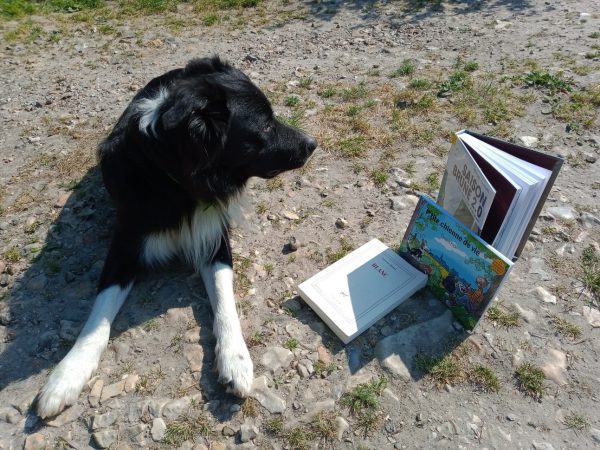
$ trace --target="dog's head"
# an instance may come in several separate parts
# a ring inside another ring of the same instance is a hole
[[[159,104],[150,118],[140,118],[140,128],[164,142],[175,143],[180,156],[192,172],[199,175],[208,170],[231,174],[236,179],[244,181],[252,176],[270,178],[284,171],[301,167],[316,148],[317,142],[304,132],[283,123],[275,117],[268,99],[250,80],[243,72],[215,57],[193,60],[158,93]]]

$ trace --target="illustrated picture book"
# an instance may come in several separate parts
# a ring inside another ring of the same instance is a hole
[[[534,225],[563,162],[561,158],[545,154],[529,148],[469,131],[460,131],[454,135],[438,197],[437,202],[464,224],[503,254],[514,260],[519,256]]]
[[[452,311],[456,319],[468,330],[474,330],[497,294],[523,248],[562,165],[562,159],[511,143],[468,131],[461,131],[454,135],[437,203],[425,195],[421,196],[397,252],[375,239],[360,247],[299,285],[300,295],[329,326],[344,343],[349,342],[425,286]]]

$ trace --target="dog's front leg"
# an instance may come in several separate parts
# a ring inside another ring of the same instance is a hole
[[[234,299],[232,260],[228,239],[224,236],[220,248],[215,257],[209,264],[201,266],[199,269],[209,296],[214,315],[213,331],[216,338],[216,362],[219,375],[219,381],[227,386],[227,391],[241,397],[247,397],[250,393],[253,380],[253,364],[243,337]]]
[[[37,405],[38,415],[43,418],[54,416],[67,406],[75,403],[84,386],[98,365],[102,354],[106,348],[110,337],[110,328],[113,321],[131,289],[138,264],[139,247],[136,240],[129,234],[118,230],[113,239],[99,285],[99,291],[89,317],[72,348],[59,364],[53,369],[45,385],[39,395]]]

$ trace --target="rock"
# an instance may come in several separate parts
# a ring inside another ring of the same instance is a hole
[[[124,392],[125,380],[120,381],[104,387],[99,401],[103,402],[109,399],[120,395]]]
[[[35,292],[42,292],[46,288],[47,280],[46,276],[42,274],[41,274],[30,279],[27,283],[27,288],[32,291]]]
[[[600,327],[600,311],[597,309],[588,306],[584,306],[583,309],[583,315],[584,317],[587,321],[593,328],[597,328]]]
[[[298,364],[297,369],[298,374],[302,377],[300,378],[309,378],[310,376],[310,374],[306,368],[306,367],[300,364]]]
[[[281,368],[286,368],[290,364],[293,359],[293,355],[291,351],[287,349],[280,347],[271,347],[267,348],[261,359],[261,364],[271,372],[273,373]]]
[[[532,447],[536,450],[554,450],[554,448],[550,443],[544,442],[540,442],[532,441]]]
[[[530,258],[530,263],[529,274],[537,274],[541,280],[546,281],[551,280],[552,277],[550,275],[545,269],[545,264],[542,258],[534,257]]]
[[[557,297],[553,295],[541,286],[538,286],[532,291],[537,298],[541,300],[545,303],[549,303],[556,304],[557,300]]]
[[[242,443],[249,442],[249,441],[258,437],[258,429],[255,425],[249,424],[242,424],[240,428],[240,440]]]
[[[44,435],[40,433],[34,433],[27,436],[24,443],[23,450],[42,450],[46,448],[46,440]]]
[[[567,358],[565,353],[555,349],[549,349],[548,352],[550,359],[542,368],[542,370],[548,379],[553,381],[560,386],[568,384],[567,367]]]
[[[336,227],[342,229],[346,229],[349,225],[348,221],[346,219],[342,218],[338,218],[335,222]]]
[[[535,146],[538,142],[539,141],[538,138],[531,136],[520,136],[519,139],[526,147],[531,147]]]
[[[594,155],[590,154],[586,154],[585,157],[585,161],[591,164],[595,163],[597,161],[597,157]]]
[[[294,220],[299,220],[300,218],[296,213],[289,211],[283,211],[282,214],[283,217],[289,220],[296,221]]]
[[[68,192],[66,193],[61,193],[56,201],[55,200],[54,207],[57,208],[63,208],[69,199],[71,194]]]
[[[148,413],[154,418],[159,417],[162,415],[162,411],[168,400],[162,399],[151,399],[148,403]]]
[[[567,243],[565,244],[564,244],[555,251],[556,254],[561,257],[565,255],[565,253],[574,254],[575,254],[576,250],[575,246],[573,244]]]
[[[350,426],[348,422],[347,422],[345,418],[339,416],[335,418],[337,438],[340,442],[343,438],[344,433],[350,428]]]
[[[580,219],[585,228],[589,229],[600,225],[600,219],[597,217],[587,212],[583,212],[585,213],[582,213]]]
[[[303,359],[299,361],[298,366],[302,366],[305,367],[309,375],[312,375],[314,372],[314,367],[312,361],[309,359]]]
[[[236,433],[236,431],[231,427],[227,425],[225,425],[222,430],[222,435],[228,437],[234,436]]]
[[[117,342],[113,343],[113,348],[116,354],[117,360],[118,361],[122,362],[126,362],[129,358],[128,359],[128,354],[130,349],[129,345],[123,342]]]
[[[90,392],[88,396],[88,401],[90,406],[94,407],[98,406],[104,383],[102,379],[98,378],[94,383],[91,388]]]
[[[226,447],[224,443],[220,442],[211,442],[210,445],[211,446],[210,449],[213,450],[226,450]]]
[[[600,444],[600,430],[595,428],[590,428],[590,435],[595,442]]]
[[[12,424],[18,423],[21,419],[21,415],[18,410],[12,407],[7,407],[0,410],[0,422],[4,422]]]
[[[171,308],[167,310],[166,315],[166,319],[171,323],[177,324],[178,323],[187,323],[190,318],[188,312],[190,308],[187,307],[183,308]]]
[[[522,362],[524,357],[523,350],[519,348],[516,351],[512,356],[512,366],[514,367],[518,367]]]
[[[314,402],[308,405],[308,411],[307,416],[312,417],[318,414],[323,411],[330,411],[335,409],[335,401],[332,399],[327,399],[322,401]]]
[[[290,236],[288,239],[286,246],[287,250],[288,250],[291,252],[297,251],[299,247],[299,243],[295,237],[294,236]]]
[[[97,445],[101,448],[109,448],[117,439],[117,431],[108,429],[93,433],[92,437]]]
[[[83,406],[76,404],[67,409],[59,415],[53,419],[46,422],[46,425],[53,427],[61,427],[79,418],[82,414],[84,410]]]
[[[92,417],[92,430],[96,431],[97,430],[108,427],[116,422],[117,418],[117,412],[110,412],[105,414],[99,414]]]
[[[325,347],[321,345],[320,344],[317,348],[318,356],[318,360],[324,363],[325,364],[330,364],[332,361],[331,355]]]
[[[190,406],[190,397],[182,397],[182,398],[170,401],[166,403],[162,410],[162,416],[169,420],[173,420],[177,418],[187,411]]]
[[[375,355],[383,367],[389,370],[408,382],[417,371],[414,365],[414,358],[418,351],[435,354],[439,349],[432,347],[437,347],[441,343],[445,342],[456,333],[452,325],[453,319],[452,313],[448,309],[444,314],[434,319],[411,326],[378,342],[375,348]],[[430,344],[432,348],[422,348],[425,343]]]
[[[553,207],[547,208],[547,212],[557,219],[568,220],[574,220],[577,216],[576,211],[572,208],[568,206],[557,206]]]
[[[286,404],[285,400],[277,395],[268,388],[267,379],[264,375],[255,379],[253,383],[251,396],[255,399],[272,414],[277,413],[283,413],[286,408]]]
[[[135,391],[140,378],[139,375],[135,374],[128,374],[124,381],[125,381],[124,385],[124,389],[126,393],[132,392]]]
[[[536,320],[536,315],[533,311],[526,309],[522,307],[517,303],[513,303],[518,313],[522,316],[524,321],[528,323],[534,323]]]
[[[5,269],[6,271],[6,266],[5,262],[0,260],[0,274],[4,273]]]
[[[201,371],[203,364],[204,355],[202,347],[198,344],[186,344],[184,347],[183,352],[192,373],[199,372]]]
[[[162,418],[155,418],[152,422],[151,434],[152,438],[155,442],[159,442],[163,439],[167,429],[165,422]]]

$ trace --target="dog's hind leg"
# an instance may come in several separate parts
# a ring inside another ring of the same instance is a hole
[[[227,386],[227,391],[241,397],[247,397],[251,390],[253,379],[253,366],[251,358],[244,340],[236,308],[233,287],[232,257],[227,236],[223,237],[220,247],[216,255],[210,263],[199,268],[202,277],[209,296],[214,315],[213,331],[216,338],[216,362],[220,382]]]
[[[114,235],[98,288],[98,294],[89,317],[71,350],[53,370],[38,397],[37,408],[38,415],[43,418],[54,416],[67,406],[75,403],[84,386],[98,365],[102,354],[108,344],[111,324],[125,300],[133,284],[139,265],[139,245],[133,236],[118,228]]]

